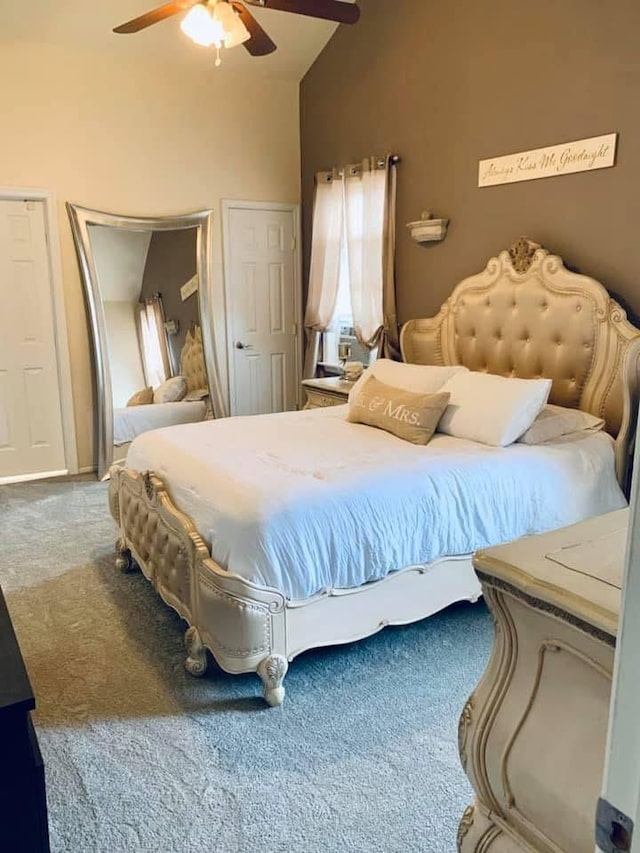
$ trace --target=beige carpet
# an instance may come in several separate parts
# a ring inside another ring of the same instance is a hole
[[[0,576],[37,698],[35,721],[45,760],[53,851],[69,853],[127,853],[133,851],[236,853],[243,851],[434,853],[454,851],[457,822],[472,794],[458,762],[456,734],[458,714],[484,667],[491,640],[491,621],[482,605],[457,607],[417,625],[388,630],[356,644],[306,653],[293,663],[287,677],[287,699],[281,709],[268,709],[261,700],[257,676],[231,677],[212,667],[204,679],[194,680],[183,671],[182,621],[160,601],[140,574],[122,576],[113,569],[114,528],[106,510],[106,488],[94,481],[63,484],[33,484],[0,488],[0,534],[3,542]]]

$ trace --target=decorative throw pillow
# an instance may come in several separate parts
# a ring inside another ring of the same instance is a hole
[[[153,403],[163,403],[176,402],[182,400],[187,393],[187,380],[182,376],[176,376],[168,379],[155,389],[153,396]]]
[[[349,400],[353,399],[354,394],[358,393],[364,382],[371,376],[388,385],[414,393],[430,393],[440,390],[447,380],[456,374],[469,372],[467,367],[459,365],[442,366],[436,365],[419,365],[396,361],[389,359],[376,359],[354,385],[349,394]]]
[[[154,400],[154,395],[153,388],[149,386],[135,393],[127,402],[127,407],[152,404]]]
[[[551,387],[551,379],[527,379],[509,378],[481,372],[470,372],[452,377],[441,389],[450,393],[450,403],[438,426],[438,431],[457,437],[494,446],[506,446],[514,442],[527,430],[546,403]]]
[[[582,410],[547,404],[537,416],[532,425],[519,437],[518,442],[530,445],[551,441],[574,432],[595,432],[603,429],[605,425],[604,420]]]
[[[449,393],[415,393],[383,383],[373,376],[368,376],[366,381],[350,401],[347,420],[351,422],[364,424],[382,429],[414,444],[426,445],[432,436],[449,400]]]

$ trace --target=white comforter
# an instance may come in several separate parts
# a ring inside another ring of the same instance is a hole
[[[223,567],[261,585],[277,588],[292,600],[310,596],[325,587],[352,588],[406,566],[427,563],[446,555],[460,555],[527,534],[552,529],[627,505],[614,476],[612,439],[603,432],[554,444],[494,448],[437,434],[426,447],[415,446],[378,429],[345,421],[346,406],[270,415],[231,418],[157,430],[138,437],[128,451],[127,468],[154,471],[163,479],[176,506],[190,516],[211,550],[213,558]]]
[[[116,408],[114,412],[114,428],[113,443],[117,446],[130,442],[139,435],[148,431],[174,425],[200,421],[204,419],[206,412],[206,404],[202,401],[178,401],[180,402],[162,403]]]

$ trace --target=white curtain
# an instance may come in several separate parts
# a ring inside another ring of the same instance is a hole
[[[394,273],[396,173],[393,158],[389,156],[382,159],[367,158],[360,164],[348,166],[344,174],[345,237],[348,261],[352,309],[356,334],[360,342],[370,349],[377,346],[382,355],[393,357],[399,355]]]
[[[167,379],[171,374],[168,349],[164,324],[164,314],[161,297],[157,295],[137,305],[137,320],[141,353],[146,384],[155,389]]]
[[[305,327],[307,334],[307,347],[304,366],[304,378],[311,378],[315,375],[320,337],[321,333],[327,329],[333,318],[337,296],[344,225],[343,198],[343,190],[341,176],[336,172],[321,172],[316,175],[316,181],[312,227],[312,240],[308,295],[305,319]]]
[[[399,355],[394,273],[395,235],[396,158],[390,155],[383,158],[367,158],[362,163],[317,174],[313,216],[311,257],[308,298],[305,322],[307,337],[304,378],[312,378],[315,374],[321,333],[326,331],[334,317],[340,272],[341,255],[346,261],[350,288],[353,319],[358,340],[365,346],[392,358]]]

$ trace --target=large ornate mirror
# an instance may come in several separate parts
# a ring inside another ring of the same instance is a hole
[[[141,432],[174,424],[192,422],[225,415],[213,338],[211,236],[212,212],[204,211],[173,217],[149,218],[133,217],[91,210],[69,203],[67,205],[84,285],[94,348],[97,394],[98,476],[103,479],[112,463],[125,458],[129,443]]]

